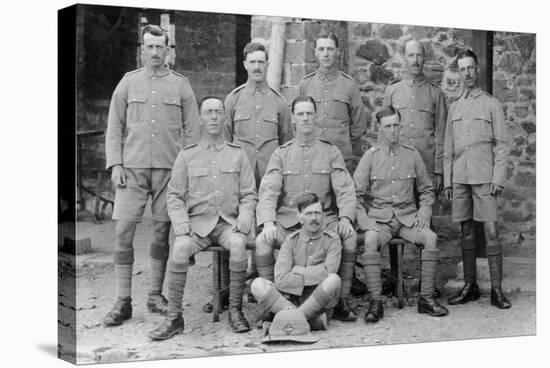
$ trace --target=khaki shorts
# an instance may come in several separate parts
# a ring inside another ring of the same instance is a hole
[[[132,222],[141,222],[147,202],[150,195],[152,200],[152,214],[153,220],[160,222],[169,222],[166,204],[167,185],[171,176],[171,169],[158,169],[124,168],[127,185],[125,188],[116,187],[113,215],[112,218],[116,220],[120,220]]]
[[[478,184],[472,185],[455,183],[453,186],[452,217],[454,222],[461,222],[472,219],[479,222],[497,222],[497,196],[491,195],[490,190],[491,184]]]
[[[229,224],[224,220],[220,218],[214,229],[205,237],[202,237],[194,233],[191,237],[187,235],[175,238],[175,243],[188,240],[190,239],[191,247],[190,255],[195,254],[205,249],[214,244],[221,245],[224,249],[229,250],[230,239],[236,237],[242,238],[243,244],[246,244],[247,235],[233,231],[233,226]]]
[[[389,242],[393,238],[397,235],[398,236],[405,240],[415,244],[419,244],[419,235],[421,235],[423,231],[432,231],[427,228],[423,230],[416,226],[408,227],[402,224],[394,215],[389,223],[384,223],[376,222],[379,229],[378,234],[380,246],[383,246]]]

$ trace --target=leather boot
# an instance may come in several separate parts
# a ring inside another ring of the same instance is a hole
[[[132,316],[132,311],[131,298],[126,297],[124,298],[118,298],[113,308],[104,318],[103,322],[105,326],[114,326],[121,325],[124,320],[129,320]]]
[[[159,313],[162,315],[166,315],[166,314],[168,310],[168,302],[166,298],[161,294],[159,295],[149,295],[146,303],[148,311],[151,313]]]
[[[480,291],[479,286],[475,283],[466,283],[463,287],[457,294],[453,296],[448,299],[448,303],[451,305],[464,304],[468,302],[478,300],[480,297]]]
[[[248,332],[250,328],[249,324],[242,312],[242,303],[246,277],[246,261],[244,261],[244,267],[241,271],[241,265],[235,265],[239,262],[232,262],[230,259],[230,283],[229,306],[228,320],[231,327],[234,332],[239,333]],[[239,271],[234,271],[235,269],[239,269]]]
[[[351,305],[350,297],[343,297],[339,299],[337,306],[334,308],[333,317],[334,319],[339,320],[345,322],[351,322],[356,321],[357,317],[355,312]]]
[[[502,254],[492,255],[488,254],[488,260],[490,272],[491,280],[491,305],[493,305],[500,309],[507,309],[511,307],[511,303],[509,301],[504,295],[501,288],[502,274]],[[488,247],[488,253],[490,252],[489,245]]]
[[[148,333],[149,338],[153,340],[165,340],[179,333],[183,332],[184,328],[184,320],[180,313],[179,317],[175,318],[170,317],[166,317],[160,325],[153,330]]]
[[[461,248],[463,265],[463,269],[465,285],[463,287],[458,293],[448,299],[448,303],[451,305],[464,304],[468,302],[478,300],[480,297],[480,291],[476,281],[477,277],[476,258],[476,242],[473,240],[463,240],[461,243]]]
[[[356,321],[357,317],[355,312],[350,303],[350,294],[352,283],[356,258],[355,251],[351,251],[344,249],[342,253],[342,258],[338,273],[341,280],[341,288],[340,299],[334,310],[333,318],[345,322],[351,322]]]
[[[426,313],[432,316],[438,317],[448,315],[448,309],[441,305],[431,296],[420,296],[418,304],[418,313]]]
[[[379,320],[383,318],[384,313],[384,309],[382,300],[371,300],[369,308],[364,318],[366,322],[371,323],[378,322]]]
[[[435,275],[439,257],[439,250],[432,250],[424,249],[421,254],[421,285],[420,296],[418,304],[418,313],[426,313],[432,316],[444,316],[448,314],[448,310],[443,306],[440,305],[433,296],[435,288]]]

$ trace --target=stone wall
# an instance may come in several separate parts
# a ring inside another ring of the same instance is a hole
[[[77,127],[78,131],[89,130],[106,130],[109,103],[113,90],[125,72],[141,67],[140,56],[140,26],[149,23],[160,24],[169,31],[170,37],[171,53],[168,59],[171,68],[187,77],[193,87],[197,100],[207,95],[225,96],[237,85],[246,81],[246,72],[242,66],[242,51],[244,44],[250,40],[250,16],[227,14],[177,11],[156,9],[126,8],[88,5],[78,5],[77,38],[78,55],[77,60]],[[108,197],[113,197],[110,181],[110,173],[104,169],[105,163],[105,153],[104,136],[85,138],[79,148],[81,161],[80,172],[84,186],[93,190],[98,189],[98,173],[103,176],[98,190]],[[90,210],[94,208],[93,197],[86,193],[86,208]]]
[[[509,140],[511,144],[511,155],[508,170],[508,180],[501,204],[500,212],[504,230],[505,241],[512,246],[511,250],[524,254],[535,254],[536,217],[536,41],[535,34],[512,33],[506,32],[494,32],[493,67],[493,95],[499,99],[503,104],[509,131]]]
[[[413,37],[422,42],[426,51],[425,73],[430,80],[440,85],[445,71],[453,68],[456,54],[462,48],[473,48],[478,54],[492,50],[477,49],[487,42],[483,31],[437,27],[302,19],[293,19],[287,24],[284,65],[281,91],[291,101],[296,95],[300,77],[318,68],[314,53],[314,42],[321,30],[332,30],[339,36],[342,51],[341,70],[351,75],[360,87],[365,107],[369,113],[368,132],[363,141],[362,150],[368,149],[376,137],[376,130],[373,123],[373,113],[382,103],[386,86],[405,72],[404,44]],[[508,184],[499,202],[500,229],[507,255],[533,256],[535,252],[535,188],[536,122],[535,116],[536,100],[535,35],[494,31],[493,38],[492,92],[503,104],[508,125],[511,147],[511,161],[508,171]],[[450,221],[450,206],[444,200],[441,205],[439,217],[434,220],[442,238],[447,244],[455,244],[459,236],[459,226]],[[271,24],[269,16],[252,16],[252,38],[269,46]],[[490,71],[482,71],[483,75]]]

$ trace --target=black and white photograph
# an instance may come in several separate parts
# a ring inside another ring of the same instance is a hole
[[[55,201],[57,224],[57,285],[47,292],[57,299],[57,342],[42,343],[43,352],[73,364],[136,363],[185,359],[179,364],[261,364],[283,358],[289,365],[305,365],[316,354],[339,354],[333,364],[396,364],[424,365],[473,366],[502,362],[516,340],[521,347],[541,338],[541,237],[537,248],[537,173],[537,127],[541,44],[539,28],[523,18],[502,28],[490,22],[473,26],[452,17],[460,2],[441,4],[428,19],[409,12],[391,16],[392,4],[385,4],[386,11],[368,12],[369,4],[356,4],[362,11],[330,12],[331,4],[323,4],[324,12],[282,5],[272,12],[263,8],[140,1],[132,3],[60,4],[56,9],[57,47],[57,197]],[[418,3],[415,11],[423,14],[432,4]],[[415,348],[409,362],[403,351]],[[431,354],[442,345],[446,353]]]

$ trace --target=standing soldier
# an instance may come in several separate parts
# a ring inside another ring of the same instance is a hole
[[[249,325],[242,313],[242,299],[245,286],[247,261],[246,254],[246,239],[252,225],[257,198],[253,175],[248,159],[242,147],[223,141],[223,129],[224,109],[221,99],[207,96],[200,103],[200,116],[202,136],[200,142],[186,147],[178,155],[168,187],[167,204],[176,237],[168,264],[168,314],[163,323],[148,334],[152,340],[164,340],[183,331],[182,303],[190,257],[215,243],[230,251],[229,265],[230,274],[229,297],[229,322],[234,332],[249,332]]]
[[[227,97],[225,101],[226,116],[225,125],[225,137],[227,141],[240,145],[245,151],[250,161],[258,187],[263,176],[272,153],[278,146],[285,143],[293,138],[293,132],[291,124],[290,113],[287,101],[281,94],[267,84],[266,75],[268,64],[268,55],[264,45],[257,43],[248,43],[244,49],[244,66],[248,74],[247,82],[233,90]]]
[[[436,316],[445,316],[449,311],[437,302],[433,296],[435,289],[435,275],[439,252],[437,244],[437,236],[429,227],[432,212],[433,194],[431,181],[419,152],[414,147],[400,143],[400,133],[401,125],[398,111],[390,106],[385,106],[376,115],[380,133],[378,143],[364,154],[354,174],[358,205],[357,220],[360,230],[365,231],[365,249],[359,260],[364,267],[367,286],[371,295],[371,303],[365,317],[365,322],[376,322],[383,317],[383,306],[381,298],[380,256],[379,249],[397,235],[424,248],[421,253],[421,288],[418,303],[418,312]],[[364,196],[367,192],[372,200],[368,210],[364,204]],[[414,198],[418,197],[418,208]]]
[[[333,31],[320,36],[316,42],[315,54],[319,64],[319,69],[315,72],[305,76],[299,84],[299,94],[312,96],[316,103],[318,111],[315,121],[318,130],[317,134],[323,139],[328,140],[339,148],[346,163],[346,167],[351,174],[354,170],[353,151],[358,145],[359,138],[366,132],[367,115],[366,115],[359,88],[352,77],[338,70],[338,62],[340,51],[337,38]]]
[[[296,124],[296,138],[276,149],[271,157],[259,190],[259,202],[256,212],[258,225],[263,229],[256,239],[256,260],[259,276],[269,281],[274,282],[274,262],[273,249],[279,249],[287,235],[299,229],[300,225],[296,209],[296,196],[300,193],[314,193],[320,198],[325,221],[323,227],[338,234],[342,239],[343,246],[342,257],[338,273],[342,283],[340,299],[335,309],[334,318],[344,321],[353,321],[357,318],[351,306],[349,298],[355,260],[356,234],[352,225],[355,218],[356,206],[355,192],[352,179],[346,169],[340,150],[330,142],[316,136],[314,119],[316,111],[315,101],[309,96],[299,96],[294,100],[291,110]]]
[[[115,283],[117,300],[114,307],[103,320],[106,326],[119,325],[132,316],[131,291],[131,282],[134,257],[133,241],[137,222],[141,222],[147,200],[151,195],[154,230],[154,239],[150,249],[152,272],[147,307],[150,312],[166,312],[166,299],[161,295],[169,249],[168,241],[170,225],[166,207],[166,188],[176,156],[183,146],[198,139],[198,114],[195,96],[187,79],[166,67],[165,59],[169,52],[167,34],[159,26],[149,25],[142,30],[142,50],[145,66],[124,76],[114,91],[110,106],[106,136],[106,167],[112,169],[112,180],[116,188],[113,216],[116,221],[114,256]]]
[[[462,237],[461,243],[465,285],[459,293],[449,299],[449,304],[460,304],[479,299],[480,291],[476,281],[476,238],[474,228],[474,221],[483,223],[491,281],[491,304],[501,309],[511,308],[511,304],[504,295],[501,288],[502,276],[502,246],[499,238],[497,218],[497,198],[505,186],[509,149],[506,124],[502,106],[498,100],[479,88],[479,76],[480,70],[475,53],[470,50],[457,53],[458,68],[464,80],[464,94],[452,104],[449,113],[445,142],[444,166],[445,182],[445,195],[448,200],[452,200],[452,209],[453,221],[460,222]]]
[[[407,42],[405,46],[405,58],[407,69],[407,74],[405,78],[387,87],[384,100],[384,105],[389,105],[398,110],[401,117],[401,142],[414,147],[419,151],[433,184],[436,198],[443,188],[443,151],[447,110],[444,94],[438,86],[427,79],[423,73],[423,67],[425,59],[425,50],[421,43],[414,39]]]

